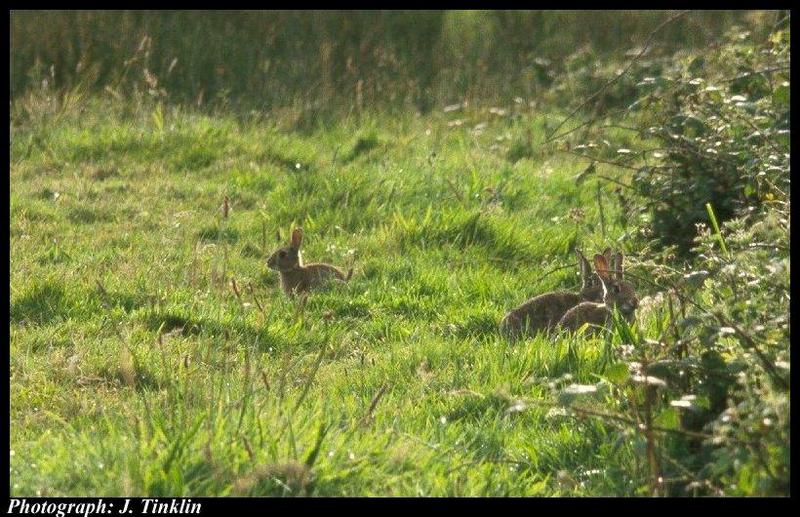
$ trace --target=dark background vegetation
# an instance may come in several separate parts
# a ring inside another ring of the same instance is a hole
[[[172,100],[202,105],[223,100],[269,108],[297,103],[320,107],[413,107],[425,111],[437,104],[467,101],[509,100],[519,96],[528,98],[542,93],[570,68],[587,63],[599,67],[608,56],[623,57],[626,52],[638,50],[650,32],[666,17],[662,11],[316,11],[312,12],[274,11],[191,12],[127,11],[15,11],[11,18],[11,98],[46,79],[56,88],[84,87],[94,90],[163,89]],[[763,33],[775,14],[730,11],[698,11],[678,19],[662,30],[652,53],[665,53],[707,46],[734,22]]]

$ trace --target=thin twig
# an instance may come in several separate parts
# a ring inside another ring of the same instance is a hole
[[[600,217],[601,233],[604,241],[606,239],[606,229],[604,211],[602,205],[601,196],[601,192],[600,183],[596,183],[596,199],[598,207],[599,219]]]
[[[575,127],[563,133],[549,137],[542,144],[546,144],[564,137],[588,125],[590,125],[596,122],[596,119],[591,118],[586,121],[581,123]],[[606,117],[610,118],[627,113],[630,108],[625,107],[606,113]],[[641,131],[637,128],[628,128],[632,130]],[[597,126],[600,128],[607,127],[605,126]]]
[[[770,73],[782,71],[790,70],[790,65],[786,65],[782,66],[768,68],[749,72],[743,74],[735,77],[723,79],[718,81],[723,83],[736,81],[736,80],[748,77],[752,75],[764,73]]]
[[[459,201],[463,202],[464,199],[462,193],[458,191],[457,187],[456,186],[449,178],[445,177],[444,178],[444,179],[447,184],[450,188],[454,195]]]
[[[384,394],[388,386],[386,383],[384,383],[373,398],[369,407],[366,413],[361,420],[361,425],[365,425],[369,422],[378,403]]]
[[[632,166],[599,158],[581,153],[571,150],[566,151],[561,151],[580,157],[588,159],[593,161],[631,170],[638,170],[637,167]]]
[[[633,57],[624,70],[586,99],[577,107],[557,126],[555,130],[551,132],[550,137],[557,133],[559,129],[585,106],[612,85],[629,72],[635,62],[648,50],[651,43],[656,34],[664,27],[690,12],[688,9],[674,15],[657,26],[650,34],[641,50]]]
[[[566,269],[575,267],[571,263],[570,265],[562,266],[553,269],[549,271],[538,277],[536,281],[539,282],[551,274],[560,270]]]
[[[735,332],[756,355],[761,362],[763,366],[774,380],[784,389],[789,389],[789,384],[777,371],[775,367],[759,348],[754,339],[732,322],[723,316],[720,312],[715,311],[711,314],[723,325],[732,328]]]
[[[592,416],[605,419],[613,420],[633,426],[638,429],[641,424],[631,419],[621,415],[591,410],[587,408],[569,406],[569,409],[577,413],[584,415]],[[681,429],[666,428],[658,426],[651,426],[651,430],[666,433],[677,434],[693,438],[706,439],[712,439],[715,437],[709,434]],[[745,445],[751,445],[756,442],[750,442],[732,438],[733,441]],[[556,407],[555,403],[550,406]]]
[[[252,284],[248,283],[248,289],[254,301],[262,314],[264,313],[264,309],[256,295],[254,290],[252,286]]]

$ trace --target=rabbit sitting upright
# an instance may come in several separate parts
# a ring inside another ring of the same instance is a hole
[[[592,271],[589,263],[585,257],[580,251],[576,250],[582,282],[581,292],[557,291],[545,293],[530,299],[507,313],[500,323],[500,331],[508,337],[515,338],[527,335],[532,336],[538,332],[552,330],[565,313],[573,307],[584,301],[601,301],[603,294],[599,279]],[[610,256],[611,250],[607,248],[606,253]]]
[[[328,280],[333,279],[346,282],[352,277],[353,269],[351,267],[346,276],[343,271],[332,265],[324,263],[317,263],[303,264],[300,252],[303,236],[302,229],[298,228],[292,232],[290,245],[276,250],[269,258],[267,262],[268,267],[279,272],[281,285],[284,292],[289,296],[304,292],[321,284]]]
[[[613,264],[610,268],[606,257],[597,253],[594,257],[595,270],[600,280],[603,293],[603,302],[583,302],[568,310],[558,323],[559,327],[573,332],[585,324],[589,324],[589,331],[593,333],[607,325],[612,316],[612,311],[615,307],[627,321],[632,321],[638,304],[638,299],[631,285],[623,280],[623,257],[622,253],[617,253]]]

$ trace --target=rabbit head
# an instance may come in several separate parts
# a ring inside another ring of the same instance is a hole
[[[614,307],[628,320],[632,320],[638,304],[638,299],[631,284],[624,280],[624,257],[622,253],[615,253],[610,264],[606,255],[595,254],[594,259],[595,270],[600,280],[603,291],[603,302],[609,310]]]
[[[278,271],[290,271],[302,267],[300,252],[303,236],[302,229],[298,228],[292,232],[291,241],[289,245],[281,248],[272,253],[267,262],[268,268]]]

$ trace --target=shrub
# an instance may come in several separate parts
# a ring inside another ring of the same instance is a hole
[[[631,109],[642,113],[639,125],[645,145],[638,152],[644,163],[635,173],[631,186],[647,201],[643,208],[651,230],[662,245],[676,245],[679,252],[687,254],[693,243],[696,224],[707,221],[706,203],[710,203],[721,222],[756,209],[788,191],[789,135],[788,31],[779,31],[755,49],[748,33],[735,32],[721,50],[687,60],[674,72],[645,79],[638,84],[641,93]]]
[[[652,236],[640,265],[651,272],[663,300],[637,332],[617,323],[611,342],[617,344],[604,378],[613,385],[605,400],[617,413],[599,413],[603,418],[631,424],[649,464],[647,491],[654,494],[785,495],[789,493],[789,333],[789,206],[789,30],[778,29],[762,43],[754,43],[747,32],[734,31],[721,48],[687,58],[659,76],[639,81],[640,94],[624,120],[629,127],[633,123],[640,138],[614,163],[633,171],[630,185],[638,198],[628,206],[638,206],[640,233]],[[598,138],[613,140],[607,131]],[[599,147],[586,144],[582,148],[594,150]],[[579,416],[586,408],[572,409]],[[676,261],[675,252],[687,262]]]

